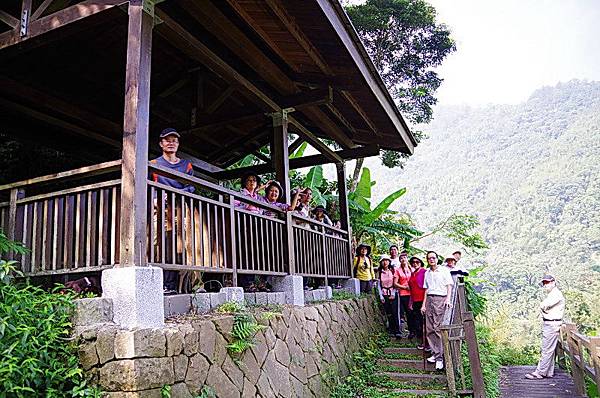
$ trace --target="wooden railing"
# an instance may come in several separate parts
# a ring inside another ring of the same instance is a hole
[[[558,363],[563,369],[570,369],[571,374],[578,394],[582,396],[587,396],[587,392],[585,380],[588,376],[600,391],[600,337],[594,337],[585,335],[578,332],[575,324],[563,324],[560,331],[560,335],[556,350]],[[567,358],[570,364],[570,368],[567,364]]]
[[[120,160],[0,186],[0,192],[8,192],[8,201],[0,204],[0,224],[10,240],[22,242],[29,250],[25,255],[9,254],[9,258],[19,261],[21,271],[28,275],[56,274],[95,270],[109,267],[119,262],[120,179],[117,174],[120,168]]]
[[[235,283],[238,273],[276,275],[294,274],[326,278],[346,278],[350,276],[350,241],[348,232],[282,210],[205,180],[177,172],[149,163],[149,171],[168,177],[194,187],[194,194],[149,180],[146,185],[148,201],[147,210],[147,263],[167,269],[188,270],[208,272],[231,273]],[[0,203],[0,225],[10,239],[23,242],[30,250],[26,255],[15,255],[11,257],[19,262],[22,271],[29,275],[38,275],[90,271],[111,267],[119,263],[119,242],[121,207],[120,160],[1,186],[0,193],[8,199]],[[239,203],[250,204],[266,212],[251,212],[238,207]]]
[[[452,397],[467,395],[471,395],[476,398],[485,398],[485,389],[473,314],[468,308],[464,284],[461,277],[453,275],[454,282],[451,299],[452,306],[445,313],[441,328],[446,372],[449,394]],[[465,344],[468,356],[468,362],[470,370],[472,388],[469,388],[461,354],[463,342]]]

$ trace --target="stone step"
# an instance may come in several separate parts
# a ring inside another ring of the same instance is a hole
[[[421,356],[423,355],[423,351],[416,348],[404,347],[385,347],[384,349],[384,353],[387,354],[398,354],[417,355]]]
[[[435,364],[430,364],[432,363],[425,362],[425,367],[423,367],[423,360],[405,359],[379,359],[378,362],[379,365],[386,365],[404,368],[410,368],[422,370],[435,371]]]
[[[447,389],[434,390],[436,389],[422,389],[424,390],[416,389],[382,389],[379,391],[389,394],[398,394],[401,396],[424,396],[447,397],[448,393]]]
[[[445,375],[437,374],[421,374],[411,373],[389,372],[379,372],[377,375],[386,376],[393,380],[409,383],[412,383],[417,385],[435,383],[446,385],[446,379]]]

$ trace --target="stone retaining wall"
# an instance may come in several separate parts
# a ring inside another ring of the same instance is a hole
[[[243,397],[327,397],[327,375],[347,373],[351,353],[357,351],[365,337],[382,326],[381,316],[372,299],[332,301],[304,307],[283,306],[281,314],[256,314],[256,318],[266,327],[255,335],[255,346],[238,356],[229,354],[226,345],[232,341],[233,316],[216,315],[189,317],[178,323],[168,322],[165,328],[124,330],[110,324],[98,325],[80,331],[80,361],[87,373],[112,398],[161,397],[160,389],[170,384],[172,397],[192,398],[198,396],[205,386],[212,388],[218,397],[228,398]]]

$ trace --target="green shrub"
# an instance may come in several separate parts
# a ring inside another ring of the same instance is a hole
[[[77,343],[70,338],[70,318],[73,307],[73,294],[59,294],[56,289],[50,293],[27,283],[13,284],[0,282],[0,397],[88,397],[100,395],[98,390],[88,387],[82,371],[78,366]]]

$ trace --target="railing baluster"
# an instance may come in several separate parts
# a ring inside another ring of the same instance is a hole
[[[38,240],[38,230],[39,226],[38,219],[38,207],[39,203],[33,201],[32,206],[33,215],[32,220],[32,235],[31,258],[31,272],[35,272],[36,265],[39,265],[37,255],[39,249]]]
[[[213,252],[214,248],[213,243],[213,237],[211,215],[211,204],[207,203],[206,209],[207,229],[207,240],[209,263],[209,267],[214,267],[213,258]]]
[[[93,232],[92,211],[92,192],[88,190],[87,194],[86,207],[86,218],[85,241],[85,267],[91,267],[92,251],[92,236]]]
[[[205,226],[203,212],[203,202],[199,201],[198,205],[199,213],[198,223],[199,223],[200,234],[199,238],[200,242],[200,251],[201,259],[200,266],[206,266],[206,258],[205,253],[206,247]]]
[[[190,235],[190,247],[191,251],[190,256],[191,254],[190,265],[196,265],[196,223],[197,221],[195,211],[195,200],[190,197],[189,200],[190,218],[189,222],[190,228],[189,227]]]
[[[213,205],[213,211],[214,233],[214,250],[213,248],[214,253],[215,265],[217,268],[220,267],[220,242],[219,225],[218,210],[217,206]]]
[[[227,268],[228,258],[228,251],[226,245],[226,234],[227,228],[226,218],[227,220],[226,213],[226,209],[220,206],[221,219],[220,223],[221,239],[220,251],[221,255],[221,261],[220,268]]]
[[[171,192],[170,198],[170,202],[168,203],[168,207],[170,210],[170,224],[171,222],[170,229],[170,245],[171,254],[170,263],[175,265],[176,261],[177,249],[176,226],[176,216],[175,197],[175,193]]]
[[[238,286],[237,273],[237,259],[234,250],[236,250],[237,245],[236,236],[235,213],[235,200],[232,194],[229,197],[229,214],[230,226],[229,247],[231,254],[231,267],[233,271],[232,278],[233,286]],[[239,224],[239,218],[238,221]]]
[[[185,195],[179,195],[180,199],[180,206],[178,207],[180,212],[180,216],[178,221],[179,223],[179,228],[181,232],[180,234],[181,260],[181,265],[187,265],[187,246],[186,225],[189,221],[189,217],[187,216],[185,199]]]

